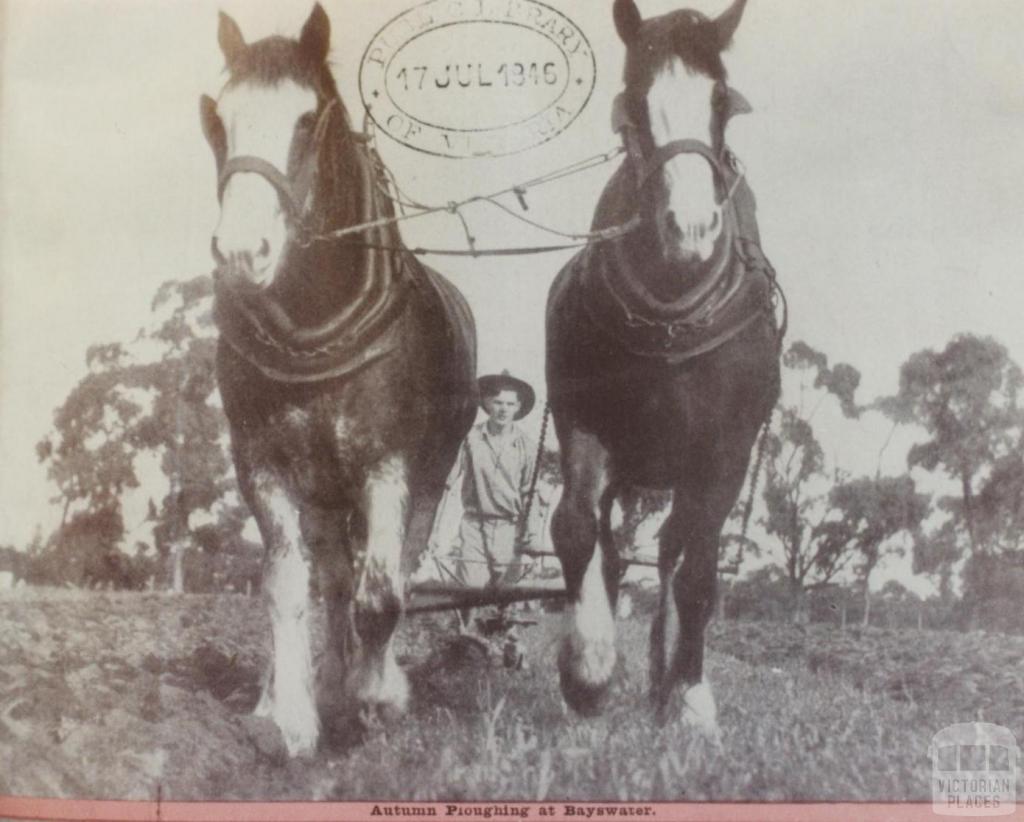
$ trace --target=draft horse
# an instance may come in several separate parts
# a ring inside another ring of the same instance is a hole
[[[263,585],[272,623],[273,658],[256,711],[277,723],[291,756],[313,751],[321,736],[321,715],[336,706],[373,705],[392,713],[405,707],[408,685],[394,658],[390,640],[403,608],[405,575],[426,540],[446,474],[475,415],[475,329],[469,306],[451,283],[419,263],[402,245],[397,229],[383,219],[393,216],[380,161],[351,125],[327,64],[330,32],[327,14],[316,4],[297,40],[274,36],[248,45],[233,19],[221,14],[218,37],[230,75],[217,100],[201,100],[201,121],[217,162],[220,218],[212,238],[215,273],[215,318],[220,332],[217,369],[238,481],[265,543]],[[319,668],[333,680],[316,683],[310,633],[312,573],[327,607],[327,662]],[[384,223],[353,238],[331,232],[377,220]]]
[[[592,225],[598,230],[635,221],[637,227],[615,241],[588,246],[564,267],[550,289],[547,311],[547,380],[552,412],[561,447],[565,489],[553,520],[553,540],[564,571],[570,607],[558,658],[562,691],[568,704],[583,714],[597,713],[605,702],[616,661],[613,614],[618,592],[619,564],[609,525],[613,504],[638,487],[672,489],[674,501],[659,544],[660,601],[650,634],[650,691],[655,707],[664,715],[676,684],[684,684],[682,718],[716,736],[715,703],[703,675],[704,631],[713,610],[721,530],[743,486],[753,446],[779,395],[778,332],[772,300],[774,273],[760,250],[753,199],[723,138],[728,118],[750,108],[729,85],[721,57],[740,21],[746,0],[737,0],[715,20],[686,9],[644,21],[632,0],[616,0],[613,11],[617,32],[627,47],[623,92],[615,102],[613,124],[625,140],[626,159],[603,190]]]

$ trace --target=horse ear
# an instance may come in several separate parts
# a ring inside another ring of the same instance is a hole
[[[323,63],[326,59],[329,48],[330,36],[330,24],[328,16],[320,4],[316,3],[313,8],[308,19],[304,25],[299,38],[299,47],[307,56],[317,64]]]
[[[638,36],[643,20],[634,0],[615,0],[613,11],[613,17],[616,29],[621,39],[628,47]]]
[[[734,0],[731,6],[718,16],[714,22],[718,37],[720,50],[729,46],[742,17],[747,0]]]
[[[229,68],[233,65],[246,49],[246,44],[240,29],[236,22],[224,12],[219,12],[218,42]]]

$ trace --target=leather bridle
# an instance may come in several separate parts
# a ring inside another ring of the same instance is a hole
[[[717,205],[723,211],[730,203],[745,172],[736,158],[725,146],[718,152],[701,140],[690,138],[671,141],[647,153],[644,149],[639,127],[628,113],[627,92],[623,92],[615,100],[613,106],[613,129],[620,133],[630,161],[633,166],[638,195],[643,194],[653,179],[669,161],[678,156],[690,154],[702,156],[711,167],[717,183],[724,195]]]
[[[296,167],[287,175],[266,159],[252,155],[238,155],[227,159],[218,169],[218,202],[222,201],[225,189],[231,177],[238,173],[254,173],[264,178],[276,191],[289,223],[301,234],[307,233],[306,216],[307,202],[314,183],[321,146],[325,141],[331,117],[339,102],[337,98],[331,98],[320,111],[309,145]]]

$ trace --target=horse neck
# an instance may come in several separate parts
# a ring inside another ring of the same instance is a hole
[[[394,247],[400,244],[400,237],[393,225],[372,232],[358,233],[334,240],[319,240],[293,253],[281,278],[279,292],[274,296],[293,320],[300,326],[315,326],[331,319],[365,296],[368,289],[381,285],[367,280],[381,276],[381,267],[373,265],[372,255],[381,255],[363,243]],[[346,123],[338,123],[329,132],[321,153],[310,223],[314,234],[319,235],[394,215],[393,205],[381,192],[369,154],[352,138]]]

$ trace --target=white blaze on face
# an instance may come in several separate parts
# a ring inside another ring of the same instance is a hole
[[[255,285],[267,286],[275,276],[287,237],[287,223],[277,191],[271,183],[257,173],[233,173],[224,190],[220,218],[214,237],[215,250],[230,266],[234,266]],[[256,86],[245,84],[227,89],[218,101],[217,110],[226,130],[227,140],[227,157],[254,156],[273,164],[281,173],[287,173],[288,158],[297,122],[304,115],[317,109],[316,92],[289,79],[272,86]]]
[[[664,178],[668,191],[668,202],[657,211],[657,227],[664,250],[669,259],[677,262],[706,261],[711,256],[715,241],[722,230],[722,220],[716,200],[715,180],[711,166],[703,156],[696,154],[679,154],[663,165]],[[660,147],[677,140],[694,139],[711,145],[712,95],[715,83],[711,78],[688,69],[680,58],[673,56],[656,76],[647,97],[650,126],[655,145]]]

